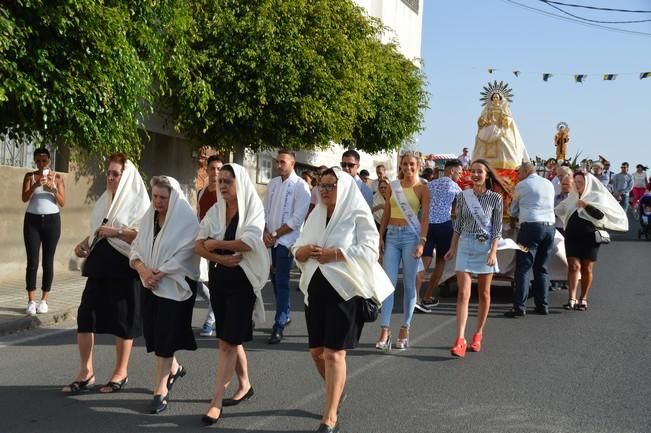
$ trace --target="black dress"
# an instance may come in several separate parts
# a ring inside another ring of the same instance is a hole
[[[143,287],[143,332],[145,339],[147,352],[154,352],[158,356],[165,358],[171,358],[177,350],[196,350],[197,346],[192,329],[192,316],[196,293],[197,283],[187,277],[185,279],[192,291],[191,297],[183,301],[179,301],[158,296],[153,291]],[[154,242],[161,228],[158,222],[158,215],[156,211],[154,229]]]
[[[325,347],[334,350],[351,349],[357,347],[363,328],[363,322],[359,313],[359,307],[360,297],[354,297],[346,301],[338,293],[322,273],[320,269],[317,269],[310,280],[308,287],[308,304],[305,308],[306,323],[308,331],[308,344],[310,348]]]
[[[565,229],[565,245],[566,257],[571,257],[596,262],[600,245],[596,243],[595,236],[596,228],[592,222],[580,217],[576,210],[570,218]],[[604,214],[595,207],[588,205],[585,209],[587,213],[594,218],[599,219],[603,218]]]
[[[141,285],[136,272],[130,268],[128,258],[113,248],[106,239],[102,239],[94,245],[83,266],[83,276],[87,276],[87,281],[78,310],[77,319],[79,333],[111,334],[124,339],[132,339],[138,337],[141,333]]]
[[[239,345],[244,342],[251,341],[253,337],[253,327],[252,316],[256,298],[251,284],[240,266],[232,268],[210,262],[209,267],[209,282],[210,300],[215,316],[216,337],[233,345]],[[231,220],[224,234],[224,240],[234,240],[240,214],[236,213]],[[233,254],[233,251],[223,250],[217,250],[215,254],[226,255]]]

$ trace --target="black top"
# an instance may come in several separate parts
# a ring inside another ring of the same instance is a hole
[[[235,240],[235,236],[238,223],[239,219],[239,213],[235,213],[225,231],[223,240],[226,241]],[[234,254],[234,251],[218,249],[213,252],[222,255],[230,255]]]
[[[129,259],[111,246],[107,239],[100,239],[94,246],[86,260],[83,266],[83,270],[82,275],[91,278],[110,278],[114,279],[125,278],[136,278],[138,273],[129,266]]]

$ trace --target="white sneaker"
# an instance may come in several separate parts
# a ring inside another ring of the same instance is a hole
[[[27,314],[31,316],[35,316],[37,308],[36,307],[36,303],[33,301],[29,301],[28,304],[26,311],[26,315]]]
[[[37,313],[42,314],[47,313],[49,309],[46,301],[42,300],[39,304],[37,309]]]

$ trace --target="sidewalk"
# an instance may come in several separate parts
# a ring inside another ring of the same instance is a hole
[[[25,288],[24,274],[14,274],[6,276],[0,278],[0,335],[36,328],[75,319],[77,311],[86,280],[78,271],[72,271],[56,269],[53,286],[48,302],[49,312],[45,314],[39,314],[35,316],[29,316],[25,314],[27,303],[27,294]],[[37,289],[36,298],[40,300],[41,290]],[[40,284],[40,271],[37,280]]]

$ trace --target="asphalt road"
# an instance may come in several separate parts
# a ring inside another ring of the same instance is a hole
[[[508,307],[509,289],[505,287],[493,290],[493,308],[485,331],[484,350],[478,354],[469,353],[464,360],[451,358],[448,350],[454,339],[454,298],[445,297],[434,315],[417,315],[413,320],[411,347],[403,352],[380,353],[372,347],[378,332],[378,324],[365,327],[360,347],[348,354],[347,400],[342,404],[340,419],[342,432],[651,432],[651,336],[648,319],[651,303],[649,276],[651,242],[638,241],[630,234],[601,249],[588,312],[568,312],[559,308],[567,299],[566,291],[551,294],[551,316],[528,315],[525,319],[508,319],[501,316]],[[108,396],[94,392],[74,397],[64,397],[59,390],[75,376],[79,364],[73,329],[55,328],[25,332],[0,339],[0,433],[37,432],[180,432],[207,431],[199,422],[212,393],[217,352],[215,338],[199,338],[197,352],[180,352],[178,357],[190,373],[175,386],[168,411],[160,415],[147,415],[153,374],[153,356],[146,354],[140,339],[132,355],[129,384],[122,392]],[[252,400],[224,411],[224,417],[214,428],[224,432],[311,432],[317,428],[324,400],[324,389],[308,355],[304,315],[298,310],[282,344],[273,347],[266,344],[267,331],[259,330],[247,348],[251,375],[256,394]],[[95,355],[98,383],[107,381],[114,359],[112,338],[100,337]],[[199,326],[206,309],[198,303],[195,324]],[[394,334],[399,326],[401,311],[394,311]],[[294,291],[294,305],[300,305],[300,294]]]

